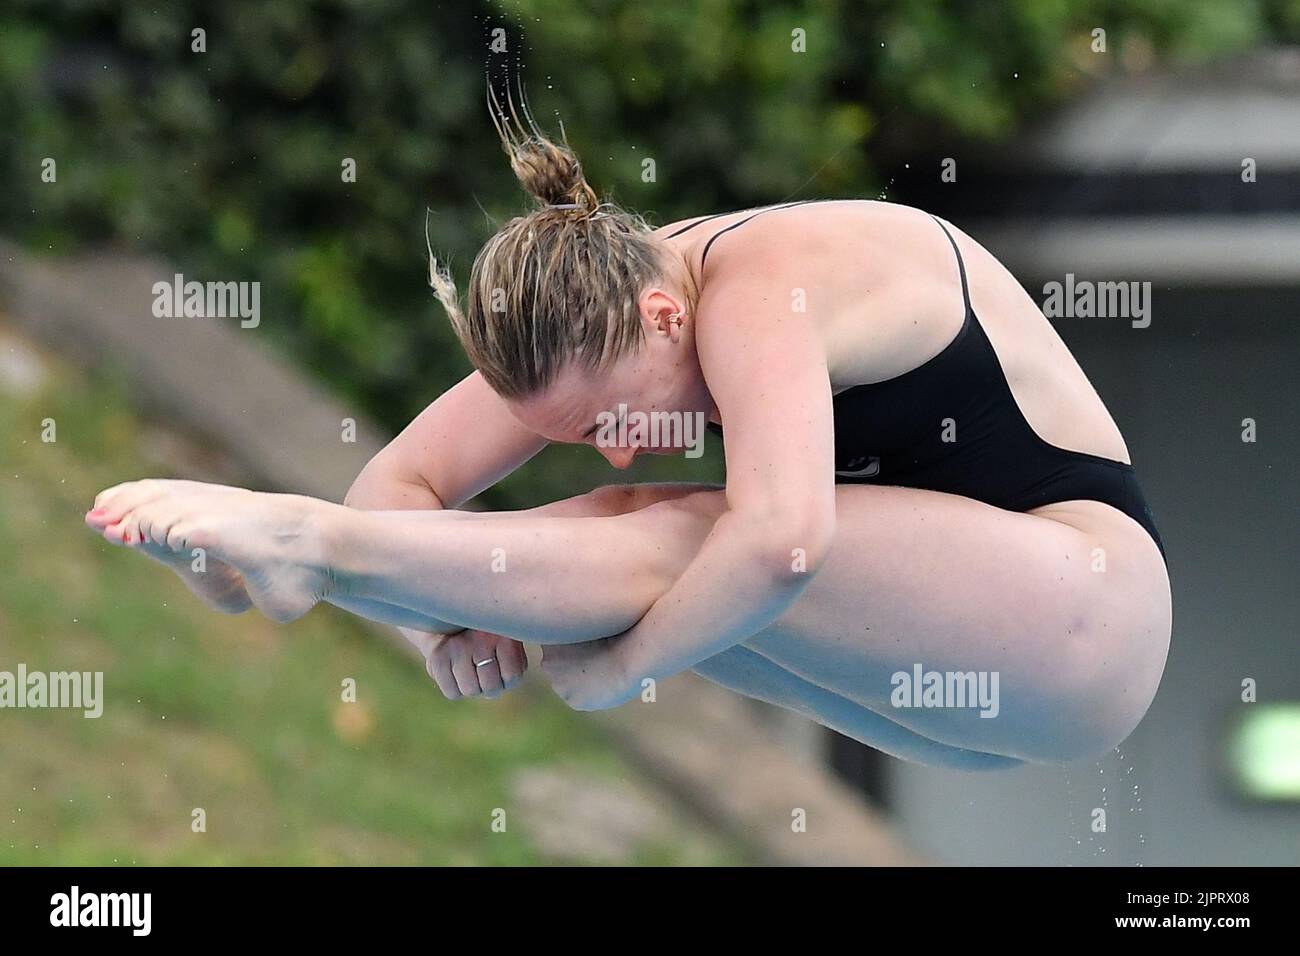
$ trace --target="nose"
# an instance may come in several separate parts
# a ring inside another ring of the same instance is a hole
[[[620,470],[624,470],[630,467],[639,450],[637,447],[611,447],[598,449],[612,466]]]

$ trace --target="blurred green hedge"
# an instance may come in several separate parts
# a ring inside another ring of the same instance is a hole
[[[160,253],[188,276],[262,281],[262,331],[338,390],[396,429],[469,368],[425,284],[424,226],[463,284],[473,255],[498,222],[526,208],[488,122],[484,99],[487,70],[522,75],[537,119],[554,130],[561,119],[594,184],[656,222],[808,195],[872,196],[879,192],[872,158],[904,155],[910,144],[948,138],[996,139],[1100,70],[1121,70],[1154,57],[1199,58],[1300,34],[1300,0],[1129,0],[993,0],[939,5],[911,0],[704,0],[676,3],[573,0],[432,3],[409,0],[243,0],[219,4],[82,0],[10,0],[0,17],[0,161],[9,188],[0,193],[0,232],[37,249],[64,253],[86,245],[113,244]],[[507,483],[498,505],[571,493],[575,459],[548,459],[521,491]],[[1090,31],[1105,27],[1110,56],[1089,53]],[[40,181],[45,157],[57,160],[58,185]],[[206,30],[206,52],[191,51],[191,30]],[[344,158],[357,161],[357,182],[341,179]],[[506,52],[489,49],[495,28],[505,30]],[[644,159],[655,160],[656,181],[642,181]],[[792,52],[795,30],[806,36],[806,53]]]

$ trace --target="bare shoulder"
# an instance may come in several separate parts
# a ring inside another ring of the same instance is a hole
[[[835,388],[888,377],[916,364],[917,355],[940,348],[961,323],[961,294],[950,246],[930,215],[914,208],[873,201],[817,201],[703,223],[680,238],[698,234],[683,251],[701,278],[699,334],[725,344],[735,333],[754,334],[763,328],[741,320],[738,311],[761,309],[773,323],[783,315],[801,324],[821,343]]]
[[[805,323],[810,319],[803,290],[818,282],[801,256],[791,256],[784,243],[774,241],[770,233],[739,229],[726,236],[728,244],[714,243],[701,269],[700,262],[705,250],[696,246],[694,264],[703,275],[697,309],[697,340],[702,357],[709,352],[724,360],[728,350],[744,348],[748,339],[769,329]]]

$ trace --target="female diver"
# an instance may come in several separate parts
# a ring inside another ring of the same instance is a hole
[[[528,663],[519,639],[544,644],[541,667],[559,695],[577,710],[613,708],[637,697],[645,681],[689,669],[740,693],[791,709],[894,756],[938,766],[985,770],[1099,755],[1120,743],[1148,711],[1163,671],[1171,632],[1171,599],[1162,546],[1115,422],[1061,340],[1008,270],[963,231],[916,209],[873,201],[807,201],[689,219],[656,229],[595,195],[571,150],[497,107],[493,114],[514,172],[539,205],[496,232],[475,259],[464,311],[447,272],[431,260],[431,282],[476,370],[436,400],[363,469],[343,504],[183,481],[133,481],[101,492],[86,521],[110,541],[138,548],[172,566],[208,604],[232,612],[254,605],[278,622],[298,618],[320,600],[405,629],[447,697],[494,696],[517,681]],[[454,510],[553,442],[592,444],[618,469],[640,454],[681,452],[666,444],[609,445],[596,425],[619,411],[676,412],[725,428],[726,485],[620,484],[523,512],[485,513]],[[996,707],[897,691],[916,673],[977,677],[997,694]],[[192,548],[207,549],[208,572],[190,572]]]

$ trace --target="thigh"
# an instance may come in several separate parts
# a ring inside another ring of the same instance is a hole
[[[1169,639],[1168,582],[1155,547],[1136,524],[1108,507],[1061,508],[1061,519],[1006,511],[959,496],[897,487],[842,485],[837,487],[837,536],[828,560],[801,596],[774,624],[744,643],[784,670],[929,739],[961,749],[1035,760],[1059,760],[1099,753],[1120,742],[1145,714],[1162,672]],[[542,508],[550,513],[627,515],[629,534],[673,535],[681,546],[681,571],[725,506],[725,492],[711,485],[614,485]],[[994,706],[929,706],[919,688],[902,707],[899,694],[919,671],[923,682],[933,675],[966,675],[985,682]],[[1094,556],[1100,548],[1107,556],[1100,574]],[[1097,518],[1097,512],[1113,513],[1109,522]]]
[[[896,487],[842,485],[837,488],[837,536],[828,559],[799,599],[770,627],[745,643],[794,673],[880,713],[929,738],[958,747],[1031,759],[1058,760],[1097,753],[1119,743],[1146,711],[1158,683],[1168,645],[1167,579],[1158,579],[1146,555],[1125,557],[1143,539],[1118,536],[1111,526],[1072,525],[1041,516],[1009,512],[958,496]],[[922,692],[927,682],[950,675],[972,675],[993,696],[986,706],[954,706],[952,696],[939,695],[933,707]],[[1098,572],[1094,556],[1100,546],[1110,555],[1110,573]]]
[[[722,487],[714,484],[682,482],[648,482],[613,484],[598,487],[589,492],[522,511],[473,513],[475,517],[515,517],[524,514],[558,517],[607,517],[623,515],[665,502],[678,501],[688,496],[713,493],[721,500]]]
[[[1023,762],[1014,758],[972,751],[935,742],[860,705],[803,679],[747,647],[736,646],[696,666],[694,672],[717,684],[742,695],[790,710],[844,735],[897,758],[936,767],[969,770],[995,770],[1021,766]]]

